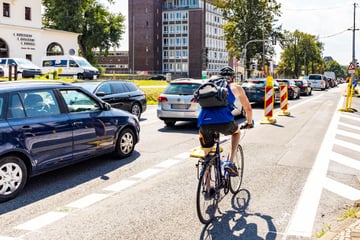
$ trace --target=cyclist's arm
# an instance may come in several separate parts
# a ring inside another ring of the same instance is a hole
[[[242,87],[238,85],[233,83],[231,86],[231,89],[235,97],[239,99],[246,113],[247,122],[248,124],[252,124],[252,108],[248,99],[245,92]]]

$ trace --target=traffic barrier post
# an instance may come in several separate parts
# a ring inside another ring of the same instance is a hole
[[[288,110],[288,86],[285,84],[281,84],[280,87],[280,113],[279,111],[278,116],[289,116],[290,114],[290,112],[286,110]]]
[[[264,117],[266,118],[259,122],[262,124],[272,124],[276,122],[276,119],[273,118],[274,101],[274,97],[273,78],[270,76],[269,75],[266,79],[266,83],[264,101]]]
[[[338,109],[338,111],[347,112],[357,112],[357,110],[353,108],[351,108],[352,100],[352,96],[354,91],[354,87],[352,83],[352,78],[350,78],[348,83],[346,96],[345,107]]]

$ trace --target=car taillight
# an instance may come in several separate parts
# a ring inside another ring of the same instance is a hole
[[[194,98],[192,98],[191,101],[192,103],[196,103],[196,99]]]
[[[165,97],[161,96],[159,96],[157,100],[159,101],[157,102],[166,102],[169,100]]]

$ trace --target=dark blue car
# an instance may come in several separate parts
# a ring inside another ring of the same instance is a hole
[[[245,92],[248,98],[251,103],[264,103],[265,95],[266,78],[260,78],[258,79],[248,79],[241,85]],[[280,101],[280,94],[279,83],[275,80],[273,80],[273,87],[274,101],[276,102]]]
[[[25,81],[16,82],[0,82],[0,202],[14,198],[19,194],[30,177],[80,161],[104,154],[113,153],[121,158],[130,156],[139,140],[140,127],[138,118],[127,112],[113,108],[94,95],[84,90],[80,87],[64,83]]]

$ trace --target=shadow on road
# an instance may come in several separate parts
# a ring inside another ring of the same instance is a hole
[[[119,159],[110,155],[106,155],[83,161],[76,164],[65,167],[31,178],[21,193],[14,199],[0,204],[0,215],[23,207],[57,194],[97,178],[107,182],[109,178],[107,174],[132,162],[139,158],[140,153],[135,150],[130,157],[123,159]]]
[[[248,207],[250,200],[250,192],[245,189],[241,189],[232,199],[232,209],[222,213],[219,217],[215,218],[211,223],[205,226],[199,239],[202,240],[214,240],[218,239],[235,240],[275,240],[277,236],[277,231],[271,216],[249,211]]]

